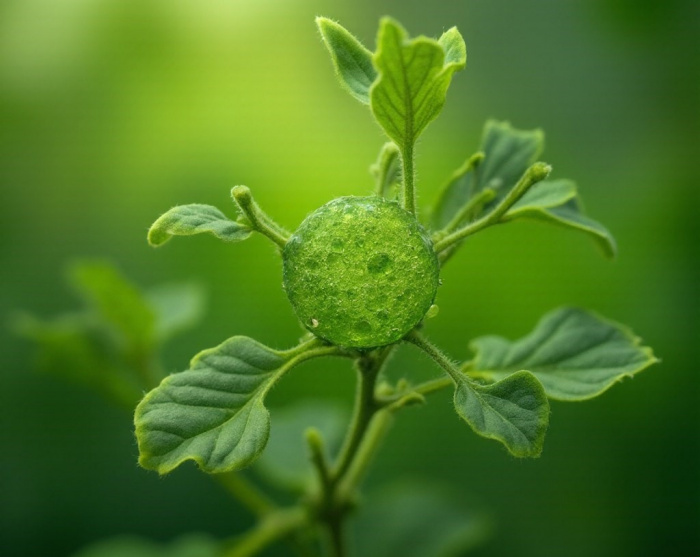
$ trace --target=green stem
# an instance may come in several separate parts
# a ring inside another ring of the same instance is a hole
[[[284,249],[286,244],[289,239],[289,233],[281,227],[262,211],[253,198],[249,188],[245,186],[235,186],[231,191],[231,195],[243,213],[250,222],[252,228],[264,235],[274,242],[280,249]]]
[[[544,163],[538,162],[529,167],[517,184],[491,212],[482,218],[459,229],[436,242],[434,247],[437,253],[442,252],[448,249],[453,245],[467,237],[487,227],[498,223],[508,210],[536,183],[545,179],[551,171],[551,167]]]
[[[214,474],[211,476],[221,484],[221,485],[253,514],[262,520],[273,512],[277,510],[277,506],[264,494],[241,474],[236,472],[226,472],[228,473]]]
[[[416,213],[415,199],[414,170],[414,145],[409,142],[404,147],[402,151],[403,181],[403,208],[412,214]]]
[[[412,343],[427,353],[439,366],[443,368],[454,381],[457,382],[461,376],[461,372],[458,366],[454,363],[439,349],[429,341],[419,332],[414,329],[405,338],[405,340]]]
[[[250,557],[259,553],[269,545],[303,527],[308,523],[308,518],[304,509],[297,507],[289,509],[282,509],[270,514],[252,529],[237,539],[235,545],[225,553],[225,557]]]
[[[454,231],[459,228],[461,224],[473,214],[477,212],[479,208],[493,200],[497,193],[491,188],[485,188],[469,200],[460,210],[445,228],[435,234],[434,241],[438,241],[441,237]]]

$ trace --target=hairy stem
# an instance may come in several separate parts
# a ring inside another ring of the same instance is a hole
[[[544,163],[538,162],[530,167],[516,185],[492,211],[482,218],[459,229],[436,242],[434,248],[439,253],[449,249],[452,245],[477,232],[487,227],[498,223],[505,213],[536,183],[545,179],[551,171],[551,167]]]
[[[237,539],[235,544],[231,549],[224,553],[225,557],[250,557],[257,554],[274,542],[293,533],[307,524],[308,518],[304,509],[299,507],[287,509],[281,509],[269,514],[266,518],[262,519],[255,527]]]
[[[405,146],[402,152],[403,178],[403,208],[412,214],[416,213],[415,196],[415,186],[414,181],[415,177],[414,170],[414,146],[409,141]]]
[[[256,231],[266,236],[277,245],[280,249],[284,249],[286,244],[289,239],[289,233],[276,223],[262,211],[253,198],[249,188],[245,186],[235,186],[231,191],[232,196],[242,212],[249,221],[252,228]]]

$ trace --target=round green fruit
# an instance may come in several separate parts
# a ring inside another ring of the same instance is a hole
[[[414,216],[395,203],[379,197],[340,197],[321,207],[306,218],[285,246],[283,254],[285,290],[296,314],[306,328],[319,337],[339,346],[358,348],[369,348],[386,345],[399,340],[422,320],[435,298],[439,280],[439,264],[429,236]]]

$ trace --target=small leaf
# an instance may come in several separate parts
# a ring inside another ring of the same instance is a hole
[[[458,378],[454,401],[457,412],[479,435],[502,442],[515,457],[536,457],[540,455],[549,421],[549,406],[543,387],[529,371],[519,371],[496,383],[489,385],[479,385],[466,377]]]
[[[316,23],[322,36],[323,41],[331,56],[338,79],[343,87],[355,98],[364,104],[369,104],[369,91],[372,84],[376,80],[377,73],[372,61],[373,54],[367,49],[348,31],[337,23],[324,17],[316,17]]]
[[[436,118],[445,103],[446,95],[453,73],[464,68],[466,64],[466,49],[462,38],[456,28],[450,29],[438,41],[424,37],[409,40],[406,32],[396,21],[384,17],[381,21],[374,62],[379,72],[379,78],[370,88],[370,106],[375,117],[387,134],[403,152],[412,147],[420,134],[431,121]]]
[[[579,198],[575,197],[559,206],[548,207],[523,206],[514,214],[507,214],[503,220],[507,221],[519,217],[527,217],[584,232],[590,236],[599,246],[606,257],[613,258],[617,252],[617,246],[614,238],[610,232],[601,224],[585,215],[582,210]]]
[[[423,480],[417,481],[401,481],[367,495],[365,504],[359,510],[352,526],[356,548],[355,554],[364,557],[452,557],[464,555],[487,540],[491,530],[489,522],[483,514],[476,513],[453,492],[444,486]]]
[[[164,284],[151,289],[145,294],[156,315],[156,335],[159,340],[164,340],[196,324],[202,318],[204,306],[204,292],[199,286],[192,284]]]
[[[199,204],[190,204],[174,207],[157,219],[148,231],[148,238],[149,244],[155,247],[162,245],[173,236],[186,236],[204,233],[210,233],[223,241],[241,241],[247,239],[251,232],[250,228],[243,224],[229,219],[217,208],[212,206]]]
[[[579,309],[563,308],[547,314],[538,324],[534,331],[527,336],[512,342],[497,336],[482,337],[474,340],[470,345],[476,356],[467,373],[494,381],[502,380],[518,370],[527,369],[541,382],[550,398],[568,401],[584,400],[597,396],[625,377],[630,377],[657,362],[650,348],[639,346],[639,339],[624,327]]]
[[[434,229],[444,228],[474,196],[487,187],[494,189],[497,195],[487,207],[495,206],[518,181],[525,172],[536,160],[542,152],[545,137],[540,129],[525,131],[513,129],[509,123],[490,120],[484,126],[480,151],[484,153],[484,160],[478,165],[466,164],[451,177],[443,188],[433,213],[432,222]]]
[[[399,148],[392,142],[385,143],[380,151],[377,161],[370,168],[370,172],[375,179],[376,183],[375,192],[382,197],[389,197],[392,186],[399,185],[401,178],[401,162]]]
[[[156,470],[162,474],[168,473],[186,460],[194,460],[205,472],[216,473],[230,471],[245,467],[258,457],[267,443],[270,424],[269,414],[263,403],[267,393],[276,381],[290,368],[304,358],[305,352],[298,349],[285,352],[275,351],[250,338],[237,336],[231,338],[215,348],[203,351],[193,358],[189,370],[166,377],[159,386],[146,395],[136,408],[135,423],[140,454],[139,463],[146,468]]]
[[[69,276],[79,292],[102,319],[113,326],[118,333],[123,336],[134,349],[148,348],[153,343],[155,323],[155,315],[148,302],[138,289],[124,277],[109,263],[83,262],[73,265],[69,270]]]

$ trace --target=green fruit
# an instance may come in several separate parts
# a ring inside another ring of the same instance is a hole
[[[390,344],[400,339],[420,322],[433,303],[439,282],[439,264],[429,236],[414,216],[395,203],[379,197],[340,197],[321,207],[306,218],[284,248],[283,257],[285,290],[298,317],[306,328],[319,337],[339,346],[359,348],[369,348]]]

